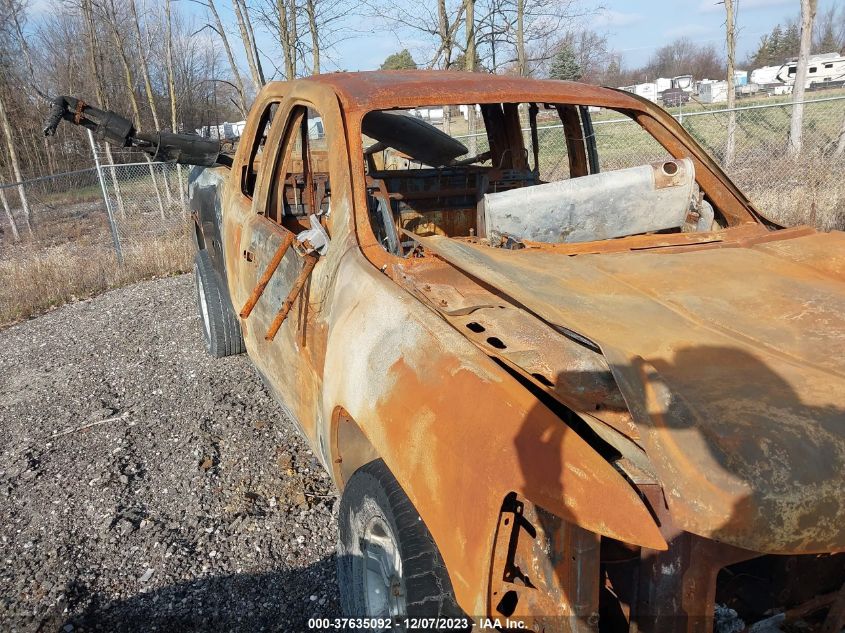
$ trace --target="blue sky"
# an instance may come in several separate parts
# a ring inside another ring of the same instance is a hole
[[[716,44],[719,50],[724,50],[724,4],[716,4],[716,0],[641,0],[637,2],[621,0],[604,0],[600,3],[606,8],[590,21],[591,27],[607,35],[611,46],[621,54],[625,67],[634,67],[644,64],[654,50],[678,37],[687,37],[697,42]],[[798,14],[800,7],[800,0],[736,0],[738,8],[738,59],[743,60],[748,52],[754,49],[761,36],[770,31],[774,25]],[[338,45],[336,57],[346,70],[363,70],[375,68],[391,53],[408,46],[412,51],[422,43],[411,40],[402,41],[390,33],[364,34]],[[819,0],[819,12],[836,4],[837,0]]]
[[[622,56],[624,66],[630,69],[644,64],[655,49],[679,37],[686,37],[697,42],[715,44],[720,51],[724,51],[724,5],[713,0],[588,0],[576,0],[576,4],[587,5],[594,1],[605,8],[588,19],[589,27],[607,36],[611,47]],[[351,16],[342,22],[348,35],[345,40],[324,54],[323,71],[342,69],[350,71],[376,69],[392,53],[407,47],[420,59],[430,43],[419,39],[418,33],[394,34],[370,17]],[[801,0],[735,0],[738,7],[738,60],[743,60],[755,47],[762,35],[770,31],[774,25],[799,14]],[[229,0],[218,0],[216,4],[225,22],[242,69],[246,71],[246,64]],[[275,39],[261,29],[258,34],[260,48],[264,57],[274,59],[276,66],[281,66],[281,55],[277,53]],[[179,2],[175,5],[190,13],[197,26],[206,21],[205,11],[195,2]],[[50,8],[51,0],[30,0],[29,7],[35,19]],[[845,0],[819,0],[819,13],[833,6],[845,6]],[[268,60],[264,67],[270,76],[274,66]],[[424,2],[432,0],[393,0],[397,2]],[[248,0],[251,5],[262,0]]]
[[[687,37],[698,42],[715,44],[720,50],[724,50],[724,5],[712,0],[678,0],[669,3],[658,0],[644,0],[637,2],[628,2],[617,0],[608,0],[604,5],[608,7],[602,19],[604,28],[610,35],[612,46],[622,53],[626,66],[633,67],[644,64],[654,49],[678,37]],[[771,30],[774,25],[799,14],[801,3],[797,0],[737,0],[738,60],[744,59],[749,52],[755,49],[760,37]],[[819,12],[836,4],[834,0],[819,0]]]

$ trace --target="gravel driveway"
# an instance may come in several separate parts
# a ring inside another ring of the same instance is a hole
[[[62,308],[0,332],[0,631],[218,631],[305,630],[308,616],[338,616],[334,555],[336,491],[304,442],[268,394],[246,356],[214,361],[203,352],[195,311],[190,275],[141,283]]]

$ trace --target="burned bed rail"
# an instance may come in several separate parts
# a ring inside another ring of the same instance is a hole
[[[221,154],[221,147],[219,141],[190,134],[180,134],[163,131],[148,133],[138,132],[131,121],[114,112],[100,109],[74,97],[68,96],[60,96],[53,99],[50,112],[45,121],[43,131],[46,137],[54,135],[59,124],[64,120],[92,131],[97,139],[122,147],[134,147],[150,155],[153,160],[190,165],[211,166],[218,164],[231,164],[231,158]]]

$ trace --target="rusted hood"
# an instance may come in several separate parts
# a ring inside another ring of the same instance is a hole
[[[825,552],[845,549],[845,233],[830,233],[778,240],[751,246],[668,253],[658,251],[569,256],[531,249],[512,251],[435,237],[421,239],[425,246],[468,274],[496,288],[549,323],[567,328],[596,342],[605,355],[642,434],[645,449],[661,479],[669,509],[678,528],[760,552]]]

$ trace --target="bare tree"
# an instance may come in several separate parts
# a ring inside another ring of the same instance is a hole
[[[734,160],[735,150],[736,123],[735,100],[736,96],[735,81],[735,54],[736,44],[734,0],[724,0],[726,15],[725,27],[726,31],[727,71],[727,101],[728,117],[726,147],[724,162],[726,166],[730,166]]]
[[[391,0],[362,0],[375,19],[382,21],[400,40],[408,33],[431,44],[424,52],[424,60],[420,65],[430,68],[448,69],[453,67],[457,51],[464,51],[463,47],[459,44],[459,33],[464,25],[463,17],[466,6],[466,0],[437,0],[436,5],[424,2],[406,3],[398,3]]]
[[[23,179],[14,137],[13,136],[3,96],[4,95],[0,94],[0,126],[2,128],[6,143],[6,147],[16,182],[21,183]],[[24,222],[30,235],[32,234],[31,217],[29,204],[24,185],[18,184],[18,192],[24,216]],[[14,234],[17,235],[17,226],[13,230]],[[9,212],[9,216],[11,219],[11,213]]]
[[[93,11],[92,0],[82,0],[82,9],[88,42],[88,55],[89,71],[93,80],[98,102],[105,109],[109,109],[109,101],[103,88],[103,81],[99,72],[97,44],[97,34]],[[106,142],[105,149],[107,161],[111,168],[110,173],[118,204],[119,211],[122,217],[126,216],[125,208],[119,184],[114,167],[114,162],[110,145]]]
[[[6,151],[13,175],[14,181],[19,183],[24,180],[18,148],[18,143],[13,134],[3,88],[11,87],[8,82],[12,79],[14,70],[16,53],[21,47],[17,41],[17,35],[20,31],[20,19],[19,14],[21,7],[13,0],[3,0],[0,4],[0,36],[5,40],[3,48],[0,52],[0,68],[3,72],[0,76],[0,128],[5,141]],[[17,189],[23,213],[23,219],[29,234],[32,234],[31,217],[29,202],[24,185],[18,185]],[[20,237],[10,209],[7,214],[16,241]],[[7,204],[4,191],[4,210]],[[28,58],[28,51],[24,51]]]
[[[236,88],[239,98],[239,105],[242,115],[246,117],[248,110],[243,82],[239,71],[221,19],[219,13],[213,0],[193,0],[208,8],[214,18],[216,26],[207,25],[217,32],[222,41],[231,70],[235,88]]]
[[[13,235],[13,242],[20,242],[20,236],[16,222],[13,215],[5,193],[5,188],[0,188],[0,200],[3,206],[5,215]]]
[[[151,82],[149,70],[147,47],[145,46],[141,31],[141,26],[138,14],[135,0],[129,0],[129,5],[132,16],[132,20],[135,32],[137,46],[146,95],[153,121],[154,129],[160,129],[160,124]]]
[[[287,0],[277,0],[279,32],[280,41],[283,51],[285,63],[285,75],[288,80],[294,79],[296,75],[297,65],[297,51],[296,32],[295,27],[297,18],[294,3],[292,2],[288,5]],[[289,6],[292,10],[289,15]]]
[[[464,0],[465,32],[466,37],[465,56],[465,69],[468,73],[476,71],[477,58],[476,45],[475,0]],[[468,147],[470,155],[474,155],[477,151],[477,145],[476,132],[477,128],[476,109],[474,103],[467,104],[468,130]]]
[[[124,47],[119,25],[122,21],[118,15],[114,0],[106,0],[104,20],[111,31],[113,47],[118,53],[122,67],[126,91],[131,104],[135,120],[135,127],[139,133],[142,129],[142,121],[140,107],[134,90],[135,84],[126,49]],[[153,184],[160,212],[163,219],[166,215],[164,204],[152,162],[149,156],[145,154],[145,159],[148,165],[149,174]],[[159,118],[156,113],[155,119]]]
[[[516,0],[517,9],[516,12],[516,42],[517,64],[517,75],[524,76],[528,75],[527,57],[525,47],[525,0]]]
[[[316,75],[320,73],[320,50],[319,31],[316,11],[315,0],[306,0],[305,6],[307,15],[312,44],[312,73]]]
[[[801,28],[799,53],[793,89],[792,101],[793,103],[788,144],[788,152],[793,157],[799,155],[802,150],[804,100],[809,58],[812,44],[813,25],[817,9],[818,0],[801,0]]]
[[[562,50],[568,49],[572,53],[580,75],[578,80],[587,83],[600,83],[605,80],[608,68],[614,56],[608,49],[607,37],[588,29],[569,30],[553,44],[543,44],[551,54],[549,60],[539,60],[535,61],[531,70],[533,74],[543,76],[550,76],[551,70],[551,63]]]
[[[148,53],[141,31],[141,26],[138,14],[135,0],[129,0],[129,5],[132,16],[135,29],[136,41],[140,63],[141,71],[143,78],[148,105],[152,116],[154,129],[160,130],[161,127],[149,72]],[[172,195],[165,175],[164,180],[164,188],[167,200],[168,207],[173,203]],[[158,189],[157,181],[152,167],[150,165],[150,172],[159,200],[160,196]],[[149,157],[146,156],[147,162],[150,163]]]
[[[248,9],[244,0],[232,0],[233,9],[238,23],[241,38],[252,77],[256,92],[258,92],[266,82],[263,73],[257,47],[255,40]]]
[[[171,120],[170,124],[172,132],[178,132],[177,107],[177,99],[175,81],[175,75],[173,55],[172,21],[171,12],[171,0],[165,0],[165,57]],[[177,186],[180,198],[180,203],[183,213],[187,213],[183,180],[183,175],[181,165],[177,163]]]

